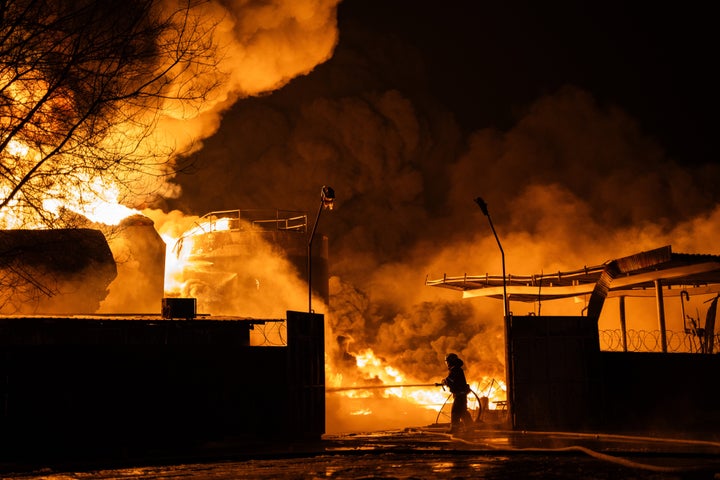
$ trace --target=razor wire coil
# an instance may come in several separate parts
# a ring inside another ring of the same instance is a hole
[[[662,334],[660,330],[638,330],[630,329],[626,331],[624,343],[621,329],[599,330],[600,350],[605,351],[620,351],[639,352],[662,352]],[[715,334],[712,338],[711,348],[705,343],[705,339],[692,332],[684,332],[665,330],[665,336],[667,352],[680,353],[720,353],[720,334]]]

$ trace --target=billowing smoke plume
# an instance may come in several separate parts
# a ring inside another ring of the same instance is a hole
[[[678,252],[716,253],[720,214],[717,192],[709,188],[720,176],[717,166],[682,167],[665,154],[659,140],[648,136],[637,122],[619,107],[598,104],[589,92],[569,86],[536,99],[508,130],[486,128],[465,136],[448,112],[441,108],[422,87],[421,80],[396,74],[395,65],[416,63],[417,55],[398,45],[371,43],[363,33],[349,32],[329,62],[269,96],[240,101],[225,115],[221,129],[195,158],[197,171],[177,178],[183,197],[167,206],[195,212],[267,205],[316,211],[321,185],[332,185],[337,193],[336,210],[323,215],[319,229],[330,237],[330,303],[328,313],[328,356],[345,384],[373,382],[355,369],[355,356],[369,347],[387,364],[404,373],[406,381],[435,382],[444,376],[443,355],[452,350],[463,358],[471,382],[504,377],[502,304],[492,300],[462,301],[457,293],[425,286],[423,281],[449,275],[501,273],[500,253],[488,223],[472,199],[481,195],[487,202],[505,250],[508,273],[527,274],[574,269],[669,244]],[[328,424],[348,413],[341,404],[329,399]],[[517,315],[535,311],[538,305],[511,305]],[[578,315],[585,305],[569,303],[563,313]],[[553,307],[543,305],[543,313],[551,313]],[[423,72],[422,64],[407,70]]]
[[[203,140],[217,131],[223,114],[232,104],[240,99],[273,91],[288,83],[292,78],[309,73],[319,64],[330,58],[337,42],[336,7],[339,0],[301,0],[297,1],[277,0],[219,0],[199,3],[194,9],[194,14],[202,18],[201,25],[214,28],[214,40],[219,44],[218,57],[208,61],[217,62],[217,76],[212,79],[205,78],[201,81],[216,81],[217,85],[209,98],[205,98],[197,110],[167,110],[158,123],[156,134],[181,154],[187,155],[202,148]],[[164,195],[179,194],[177,189],[163,188],[156,191]],[[189,84],[199,79],[185,79]]]
[[[217,131],[224,113],[237,101],[276,90],[295,77],[309,73],[319,64],[330,58],[337,42],[336,7],[338,0],[267,1],[245,0],[222,0],[197,3],[191,13],[197,17],[200,28],[213,28],[214,40],[218,46],[218,58],[207,59],[218,66],[214,76],[206,74],[195,78],[181,78],[180,81],[200,90],[205,83],[214,83],[211,92],[196,108],[177,109],[170,105],[162,112],[153,135],[154,144],[173,149],[179,155],[189,155],[202,148],[203,141]],[[106,312],[127,311],[128,305],[137,312],[154,312],[158,307],[157,301],[139,301],[137,293],[138,282],[144,282],[148,271],[137,262],[129,261],[127,242],[120,242],[116,234],[113,241],[113,250],[121,270],[121,278],[110,287],[110,296],[103,304],[102,310]],[[178,195],[181,191],[176,184],[166,182],[167,178],[151,175],[130,185],[136,190],[150,195],[123,195],[123,199],[133,206],[149,206]],[[176,239],[198,219],[192,216],[146,210],[146,214],[153,218],[157,230],[170,238]],[[198,295],[197,288],[188,288],[184,295]],[[246,315],[259,313],[254,310],[242,312]],[[251,304],[244,301],[245,308]],[[202,85],[192,86],[199,81]]]

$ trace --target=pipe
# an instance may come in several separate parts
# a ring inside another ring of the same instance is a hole
[[[662,288],[662,284],[660,279],[654,280],[656,292],[656,298],[658,318],[659,327],[661,339],[661,349],[662,353],[667,353],[667,339],[664,302]]]
[[[619,297],[619,308],[620,320],[621,332],[622,338],[623,352],[627,352],[627,327],[626,316],[625,299],[625,295]]]

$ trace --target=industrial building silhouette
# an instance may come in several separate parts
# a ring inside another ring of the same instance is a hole
[[[325,382],[324,315],[290,310],[284,318],[216,317],[197,315],[194,299],[164,299],[158,315],[10,315],[0,318],[0,446],[4,459],[79,454],[92,456],[130,449],[178,448],[188,451],[214,442],[319,442],[325,432]],[[680,283],[707,291],[719,285],[720,260],[719,256],[676,254],[666,247],[558,276],[552,286],[543,287],[541,292],[525,278],[475,277],[445,278],[428,284],[496,298],[505,290],[517,298],[544,295],[548,298],[584,292],[591,295],[587,316],[505,316],[508,375],[508,429],[532,431],[708,433],[720,429],[720,417],[713,381],[720,373],[720,357],[710,347],[699,353],[601,352],[597,322],[605,297],[640,288],[657,288]],[[285,342],[273,346],[251,345],[250,332],[270,325],[279,325]],[[716,336],[708,323],[704,331],[713,346]],[[681,382],[684,388],[673,388],[672,382]]]

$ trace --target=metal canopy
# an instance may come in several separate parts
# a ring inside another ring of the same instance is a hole
[[[660,248],[609,261],[603,264],[574,270],[530,275],[507,275],[505,287],[509,298],[514,301],[531,302],[551,300],[592,294],[600,284],[606,281],[607,297],[627,296],[642,297],[655,297],[657,282],[665,288],[664,295],[679,295],[683,291],[693,294],[707,294],[720,293],[720,255],[673,253],[669,245]],[[463,298],[488,297],[503,300],[503,275],[485,275],[465,275],[426,281],[426,285],[461,291]],[[608,269],[614,269],[613,275],[607,275]]]

